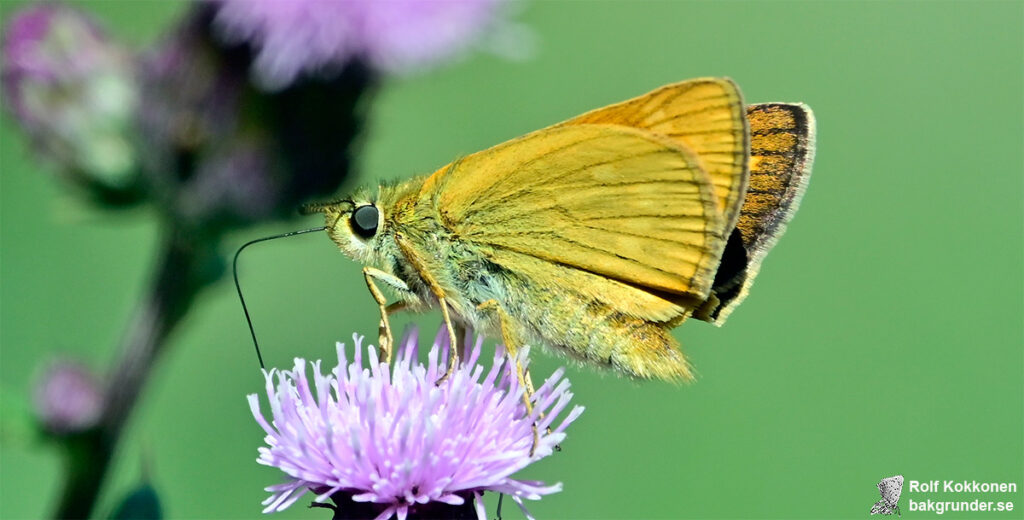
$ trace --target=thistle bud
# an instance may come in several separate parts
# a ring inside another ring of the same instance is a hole
[[[123,184],[135,166],[135,156],[130,139],[138,98],[130,55],[107,37],[98,24],[77,9],[57,4],[38,4],[16,13],[5,26],[2,44],[2,87],[8,109],[28,133],[38,151],[80,179],[116,185]]]
[[[64,360],[51,363],[37,380],[33,395],[36,414],[42,427],[46,432],[57,435],[63,435],[83,431],[95,426],[99,419],[102,410],[103,394],[100,383],[87,367],[77,362]]]
[[[253,55],[247,45],[226,45],[213,36],[213,5],[198,3],[170,33],[142,57],[139,78],[144,102],[138,114],[142,172],[150,193],[178,225],[209,230],[231,229],[270,219],[294,216],[300,203],[332,195],[348,176],[355,138],[361,128],[364,103],[359,102],[374,83],[370,74],[358,64],[351,64],[332,78],[310,78],[273,93],[257,89],[250,80]]]

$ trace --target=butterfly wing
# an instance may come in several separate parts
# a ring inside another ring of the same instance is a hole
[[[629,288],[706,298],[724,245],[725,227],[710,180],[692,153],[670,139],[626,127],[602,125],[572,125],[545,129],[466,157],[436,172],[424,183],[420,198],[431,200],[443,224],[458,240],[487,249],[510,251],[622,282]],[[534,277],[557,276],[534,269]]]
[[[898,503],[901,494],[903,483],[903,476],[899,475],[882,479],[878,484],[879,490],[885,504],[890,507],[896,507]]]
[[[891,515],[892,511],[890,507],[882,500],[878,500],[871,508],[870,513],[872,515],[882,514],[883,515]]]
[[[714,187],[718,208],[723,213],[726,227],[730,229],[736,224],[747,185],[749,155],[747,114],[739,89],[731,80],[724,78],[700,78],[667,85],[633,99],[597,109],[562,123],[563,125],[586,124],[610,124],[626,126],[656,133],[683,144],[696,155],[699,165],[709,176]]]
[[[737,227],[741,233],[746,247],[763,257],[785,230],[786,225],[797,209],[808,184],[813,162],[816,127],[813,113],[808,106],[801,104],[767,103],[749,106],[748,113],[751,126],[751,172],[750,185],[742,207]]]
[[[734,308],[744,300],[764,258],[784,232],[787,224],[797,209],[809,182],[814,154],[815,122],[812,110],[804,104],[767,103],[752,105],[747,109],[751,133],[750,181],[736,227],[729,239],[714,285],[714,293],[704,307],[695,313],[695,317],[720,325],[724,322]]]

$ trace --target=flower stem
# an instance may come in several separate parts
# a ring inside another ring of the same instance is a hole
[[[80,519],[89,517],[92,512],[124,427],[159,355],[163,352],[168,336],[186,314],[198,293],[217,278],[222,270],[215,248],[216,240],[195,235],[179,228],[172,228],[166,235],[161,256],[150,285],[122,342],[120,358],[108,378],[102,417],[97,427],[65,439],[68,469],[65,474],[65,485],[54,518]]]

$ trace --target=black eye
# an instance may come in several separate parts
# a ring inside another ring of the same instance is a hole
[[[350,223],[353,230],[356,234],[363,238],[369,238],[375,235],[378,227],[379,211],[374,205],[364,205],[355,209],[350,218]]]

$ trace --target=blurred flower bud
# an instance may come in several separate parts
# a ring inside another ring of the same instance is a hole
[[[226,45],[213,36],[213,5],[199,3],[172,32],[141,60],[140,81],[143,103],[138,115],[144,175],[154,196],[178,224],[196,228],[225,229],[269,219],[295,215],[297,207],[308,200],[332,195],[349,173],[353,142],[362,124],[362,95],[372,86],[372,77],[360,63],[351,63],[332,78],[309,78],[270,94],[254,87],[249,78],[254,56],[248,45]]]
[[[391,74],[421,70],[456,56],[488,36],[508,36],[511,25],[500,18],[504,0],[354,0],[331,2],[316,0],[213,0],[217,8],[215,27],[226,42],[249,43],[256,52],[252,73],[257,83],[266,90],[278,90],[292,84],[298,77],[336,72],[352,61],[363,61],[376,71]]]
[[[116,185],[124,184],[135,168],[135,155],[131,141],[133,120],[138,98],[129,54],[109,39],[96,23],[77,9],[57,4],[37,4],[16,13],[5,26],[2,44],[2,83],[7,107],[31,136],[36,147],[71,173],[84,180]]]
[[[100,383],[85,365],[72,361],[63,360],[52,362],[37,380],[34,389],[34,404],[39,421],[46,432],[61,435],[83,431],[97,424],[102,410],[103,394]]]

